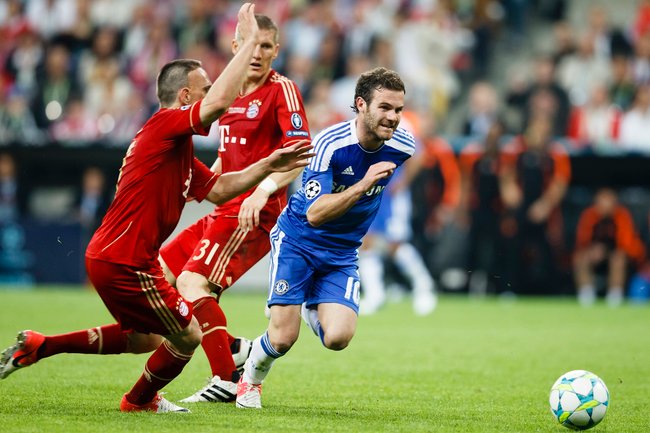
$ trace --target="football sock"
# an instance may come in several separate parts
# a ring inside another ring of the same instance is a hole
[[[370,251],[362,251],[359,257],[359,273],[362,286],[364,302],[379,305],[383,303],[385,298],[384,275],[384,268],[382,259],[376,252]]]
[[[394,256],[395,263],[404,274],[408,277],[412,284],[414,294],[421,293],[433,292],[435,288],[435,284],[421,256],[412,244],[408,243],[402,243],[397,249]]]
[[[46,336],[44,342],[38,350],[38,358],[40,359],[61,353],[107,354],[116,354],[125,353],[127,346],[127,335],[122,332],[119,324],[113,324],[64,334],[50,336]]]
[[[266,332],[254,340],[249,358],[246,363],[243,380],[248,383],[257,384],[261,384],[270,370],[272,365],[276,359],[284,355],[287,352],[278,352],[271,344],[268,336],[268,332]]]
[[[321,340],[322,344],[325,345],[324,340],[324,331],[318,318],[318,309],[307,309],[307,320],[311,328],[314,332]]]
[[[133,387],[126,396],[127,400],[132,403],[138,405],[142,405],[151,402],[154,398],[158,391],[179,375],[192,356],[180,353],[169,341],[165,340],[151,356],[145,365],[144,372]]]
[[[239,374],[235,365],[230,348],[231,344],[226,330],[227,326],[227,320],[223,311],[214,297],[209,296],[194,301],[193,306],[194,306],[193,313],[200,325],[203,333],[202,346],[208,359],[212,372],[212,376],[218,376],[223,380],[237,382],[239,379]]]

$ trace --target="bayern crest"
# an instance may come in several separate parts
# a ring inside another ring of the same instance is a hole
[[[246,111],[246,117],[250,119],[257,117],[260,112],[260,109],[261,101],[257,100],[255,100],[251,102],[250,101],[248,109]]]

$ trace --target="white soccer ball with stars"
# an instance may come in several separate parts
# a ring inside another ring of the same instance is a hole
[[[574,370],[561,375],[552,386],[549,399],[551,411],[561,425],[576,430],[586,430],[598,424],[605,416],[609,403],[609,392],[604,382],[597,376],[589,371],[581,370]]]

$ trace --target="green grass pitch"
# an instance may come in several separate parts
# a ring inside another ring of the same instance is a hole
[[[552,383],[565,371],[584,368],[598,374],[610,388],[611,400],[606,418],[593,432],[635,432],[650,431],[647,403],[650,392],[650,306],[639,306],[579,308],[572,299],[522,299],[506,302],[497,299],[473,300],[464,297],[444,296],[433,316],[415,318],[407,302],[390,304],[375,316],[361,318],[353,343],[344,352],[327,351],[305,326],[294,349],[275,365],[264,386],[262,411],[243,411],[230,404],[189,404],[192,414],[123,414],[118,411],[119,400],[141,373],[147,355],[58,355],[0,381],[0,431],[5,432],[404,432],[568,432],[553,419],[548,406],[548,394]],[[12,344],[17,330],[34,329],[46,333],[59,333],[109,323],[113,321],[93,291],[44,288],[32,291],[0,290],[0,348]],[[254,337],[266,329],[262,294],[239,293],[235,290],[222,298],[234,334]],[[204,354],[199,350],[181,376],[166,388],[166,397],[174,402],[194,392],[211,375]]]

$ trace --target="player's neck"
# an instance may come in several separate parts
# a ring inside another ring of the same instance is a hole
[[[253,92],[259,88],[264,84],[267,79],[270,72],[266,74],[258,80],[253,80],[247,79],[241,87],[239,96],[243,97],[244,96],[248,95]]]
[[[384,140],[382,140],[372,133],[364,128],[364,124],[357,119],[356,124],[356,132],[359,143],[362,148],[368,151],[374,151],[380,148],[384,144]]]

